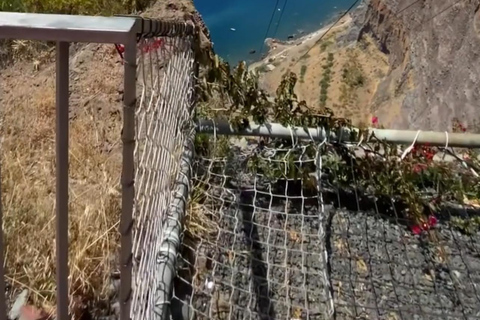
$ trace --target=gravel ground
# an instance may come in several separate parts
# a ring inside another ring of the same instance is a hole
[[[195,319],[389,319],[480,319],[480,313],[480,277],[480,233],[469,237],[456,231],[443,221],[428,235],[414,235],[406,227],[382,218],[371,211],[354,211],[326,205],[320,209],[317,196],[271,196],[268,186],[257,183],[253,191],[233,186],[225,187],[224,172],[212,178],[212,188],[208,191],[212,200],[208,205],[219,225],[218,237],[213,241],[206,241],[199,244],[195,266],[197,273],[191,295],[191,306],[195,311]],[[332,301],[334,312],[331,318],[325,315]],[[326,249],[329,258],[326,263],[323,258]],[[437,240],[431,240],[432,234]]]

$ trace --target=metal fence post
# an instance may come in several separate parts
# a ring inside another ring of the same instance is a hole
[[[69,176],[69,116],[69,42],[57,42],[56,47],[56,219],[57,223],[56,230],[57,285],[57,319],[61,320],[65,320],[69,319],[68,309],[69,305],[68,293],[68,277],[69,273],[68,264],[68,191]]]
[[[4,249],[3,228],[3,212],[2,193],[0,187],[0,320],[7,320],[6,296],[5,291],[5,278],[4,263],[5,265],[4,257],[4,253],[5,247]],[[0,164],[0,186],[2,185],[1,162]],[[1,157],[3,155],[0,155],[0,159]]]
[[[136,34],[132,34],[130,40],[125,45],[124,72],[124,88],[123,129],[122,133],[123,151],[122,176],[122,212],[120,224],[121,239],[120,260],[121,283],[120,288],[120,319],[125,320],[130,319],[132,281],[132,247],[133,243],[132,232],[133,225],[134,187],[134,160],[135,138],[135,119],[136,97],[136,61],[137,47]]]

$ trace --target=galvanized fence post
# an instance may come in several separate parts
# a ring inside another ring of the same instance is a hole
[[[129,40],[125,45],[124,70],[124,88],[123,129],[122,133],[123,151],[122,176],[122,212],[120,226],[121,237],[120,270],[121,283],[120,288],[120,319],[125,320],[130,319],[132,275],[132,250],[133,240],[132,235],[134,199],[135,195],[134,188],[134,160],[135,138],[135,119],[136,97],[136,65],[137,45],[136,34],[132,34]]]

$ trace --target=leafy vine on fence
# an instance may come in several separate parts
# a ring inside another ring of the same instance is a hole
[[[340,144],[328,144],[323,153],[323,166],[328,184],[334,189],[353,192],[360,196],[395,202],[394,206],[399,206],[401,218],[405,219],[415,233],[420,233],[432,227],[445,203],[456,203],[475,207],[480,196],[480,179],[470,171],[480,167],[477,153],[472,150],[464,152],[460,162],[433,161],[437,151],[429,146],[415,147],[404,159],[400,160],[399,146],[379,140],[369,142],[369,148],[365,148],[365,155],[360,157],[355,155],[351,148]],[[304,100],[299,100],[294,91],[298,78],[292,71],[284,74],[273,98],[259,87],[259,77],[257,73],[249,71],[243,62],[234,68],[216,56],[213,63],[200,83],[199,90],[201,98],[197,113],[201,116],[228,121],[236,129],[246,128],[251,121],[261,125],[267,122],[277,122],[285,126],[324,127],[328,132],[351,126],[351,122],[347,119],[335,117],[334,112],[324,104],[316,109],[310,108]],[[303,179],[307,186],[316,187],[316,183],[311,183],[312,174],[315,170],[312,160],[315,156],[318,146],[312,142],[294,147],[290,141],[274,140],[266,144],[262,150],[251,155],[247,167],[273,181],[289,179]],[[196,143],[198,153],[221,157],[229,152],[228,141],[212,148],[206,136],[198,135]],[[467,220],[456,218],[450,220],[463,232],[477,232],[480,227],[480,219],[475,217]],[[276,152],[274,156],[265,156],[264,151],[280,149],[289,151]],[[465,132],[465,127],[456,125],[455,130]],[[360,136],[368,133],[364,130],[359,130]],[[378,119],[374,118],[373,125],[377,125]]]

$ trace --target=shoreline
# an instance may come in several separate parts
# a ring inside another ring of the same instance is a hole
[[[269,49],[265,56],[261,60],[251,63],[248,69],[252,71],[264,65],[268,65],[273,63],[280,57],[283,61],[288,55],[289,51],[300,46],[308,46],[309,48],[314,45],[316,41],[327,32],[328,29],[331,28],[334,22],[324,25],[319,29],[310,33],[308,33],[296,39],[288,40],[282,40],[271,38],[265,39],[265,43]],[[353,21],[351,14],[347,14],[339,21],[337,25],[333,27],[330,31],[334,31],[341,28],[348,27]]]

